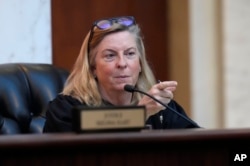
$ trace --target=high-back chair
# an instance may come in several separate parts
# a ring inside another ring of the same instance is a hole
[[[69,72],[65,69],[54,66],[51,64],[25,63],[8,63],[4,64],[0,64],[0,134],[13,134],[36,133],[42,133],[43,128],[45,120],[46,107],[49,101],[53,99],[56,95],[62,91],[65,82],[68,76]]]

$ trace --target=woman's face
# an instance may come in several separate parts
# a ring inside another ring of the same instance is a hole
[[[124,85],[128,84],[135,85],[138,79],[139,74],[141,71],[141,67],[139,57],[139,52],[136,45],[135,36],[130,33],[126,31],[118,32],[106,36],[95,49],[96,54],[95,61],[95,67],[93,71],[94,75],[97,77],[99,86],[101,89],[101,91],[109,92],[112,91],[124,91]]]

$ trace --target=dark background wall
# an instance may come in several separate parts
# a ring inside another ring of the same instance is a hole
[[[190,113],[189,84],[189,65],[188,60],[189,54],[188,47],[188,2],[185,0],[110,0],[106,1],[100,0],[73,0],[69,1],[57,0],[52,0],[52,44],[53,64],[71,70],[80,50],[81,45],[85,36],[88,32],[93,22],[94,21],[101,18],[125,15],[133,15],[141,27],[143,33],[148,60],[155,74],[157,79],[164,80],[177,80],[179,83],[178,90],[175,94],[175,99]]]

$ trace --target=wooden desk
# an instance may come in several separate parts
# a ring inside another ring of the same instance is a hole
[[[73,133],[61,134],[17,135],[0,135],[0,165],[6,166],[17,165],[34,166],[38,165],[45,166],[53,165],[58,166],[72,166],[76,165],[80,166],[84,165],[91,166],[106,166],[110,165],[115,166],[164,166],[168,165],[173,166],[180,165],[205,166],[228,166],[234,158],[229,155],[240,152],[249,152],[250,146],[250,129],[236,129],[218,130],[196,129],[188,129],[184,130],[151,130],[139,132],[106,133],[84,134],[77,134]],[[250,154],[247,155],[250,159]]]

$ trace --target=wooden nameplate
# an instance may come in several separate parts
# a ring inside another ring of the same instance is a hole
[[[138,131],[144,128],[145,128],[145,117],[146,119],[145,111],[145,107],[143,106],[127,106],[117,107],[118,106],[111,107],[89,107],[77,106],[79,107],[74,107],[72,110],[73,119],[72,124],[73,122],[73,130],[78,133],[91,132],[97,132],[120,131]]]

